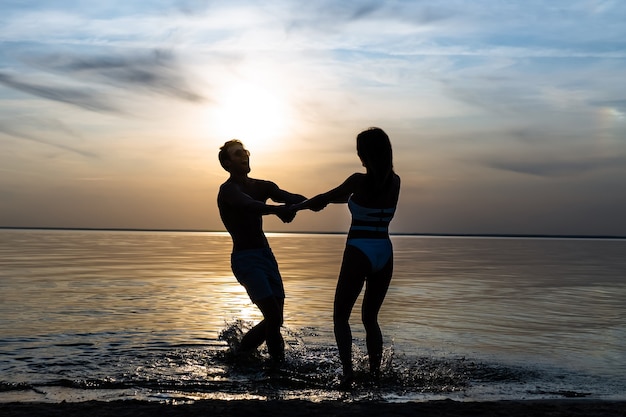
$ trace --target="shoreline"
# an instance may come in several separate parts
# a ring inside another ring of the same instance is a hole
[[[97,417],[114,416],[119,417],[166,416],[227,416],[240,417],[261,416],[330,417],[334,416],[377,417],[384,415],[392,415],[398,417],[418,416],[461,417],[478,416],[485,417],[508,416],[517,417],[538,416],[563,417],[567,416],[604,417],[626,417],[626,401],[577,399],[529,400],[512,400],[477,402],[465,402],[445,399],[422,402],[390,403],[378,401],[359,401],[353,402],[333,401],[315,402],[300,400],[202,400],[191,403],[178,404],[132,400],[123,400],[108,402],[99,401],[48,403],[0,403],[0,415],[7,417],[43,416],[56,417],[81,416]]]

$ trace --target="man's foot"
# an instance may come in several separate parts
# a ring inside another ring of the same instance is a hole
[[[260,352],[256,349],[243,349],[239,348],[237,349],[233,349],[230,351],[231,355],[231,359],[234,364],[239,365],[246,366],[254,364],[259,362],[260,358]]]
[[[353,388],[354,378],[354,374],[352,373],[347,373],[342,377],[340,381],[339,388],[340,390],[347,391],[351,390]]]
[[[276,374],[280,373],[280,372],[283,367],[285,360],[284,362],[284,357],[279,359],[270,358],[265,361],[263,367],[266,374],[271,375],[269,376]]]
[[[278,355],[270,356],[270,357],[267,362],[267,364],[271,366],[278,367],[282,366],[285,362],[285,357],[283,352],[282,354]]]

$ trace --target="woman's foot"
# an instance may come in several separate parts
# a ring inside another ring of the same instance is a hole
[[[378,382],[380,379],[380,368],[378,367],[374,367],[370,369],[370,373],[371,377],[374,382]]]

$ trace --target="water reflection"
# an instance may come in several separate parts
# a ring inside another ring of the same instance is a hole
[[[163,387],[176,379],[190,387],[208,378],[216,396],[228,391],[223,382],[233,383],[233,376],[221,362],[207,362],[207,358],[225,348],[217,335],[234,319],[257,322],[262,317],[230,272],[230,238],[226,235],[195,233],[4,231],[0,234],[0,364],[3,377],[16,383],[40,378],[108,381],[130,379],[134,384],[161,376]],[[624,384],[626,353],[622,341],[626,339],[626,285],[622,278],[626,265],[626,242],[536,240],[452,239],[393,237],[397,265],[391,287],[380,314],[386,345],[403,356],[398,372],[422,372],[410,367],[415,360],[419,369],[432,369],[433,377],[448,375],[446,369],[469,373],[469,360],[460,365],[449,356],[491,361],[563,367],[612,380],[606,386]],[[286,286],[285,332],[290,354],[298,366],[328,364],[321,376],[331,382],[337,365],[332,332],[332,299],[346,237],[338,235],[276,235],[269,235]],[[365,352],[358,303],[352,317],[356,347]],[[267,395],[262,393],[232,391],[232,395]],[[415,384],[429,385],[426,373]]]

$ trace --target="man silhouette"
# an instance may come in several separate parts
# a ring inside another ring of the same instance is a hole
[[[257,348],[265,341],[272,361],[278,363],[284,360],[284,343],[280,330],[282,325],[285,293],[282,280],[277,263],[262,228],[262,215],[275,214],[285,223],[291,222],[296,214],[289,206],[306,200],[304,196],[290,193],[281,189],[274,182],[249,178],[250,166],[250,152],[245,149],[241,141],[235,139],[227,142],[220,148],[219,159],[222,166],[231,176],[220,186],[217,201],[221,218],[233,241],[233,248],[231,256],[231,266],[234,274],[240,284],[244,286],[253,303],[257,305],[263,315],[263,320],[247,332],[241,341],[238,353],[250,352]],[[268,199],[284,205],[275,205],[265,204]]]

